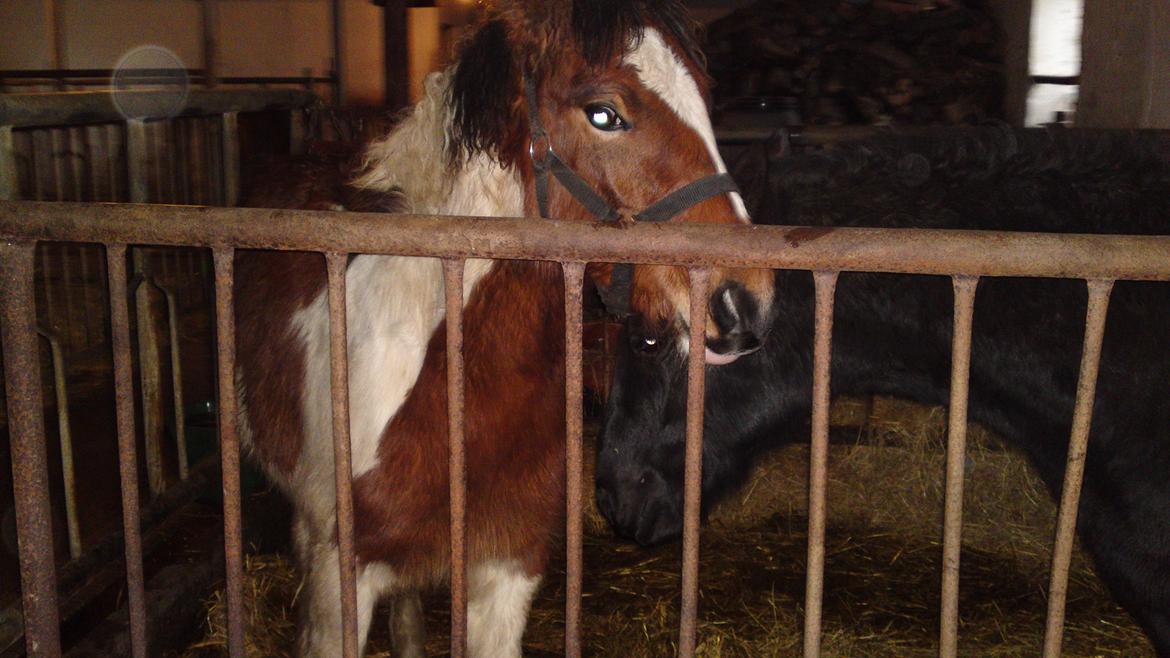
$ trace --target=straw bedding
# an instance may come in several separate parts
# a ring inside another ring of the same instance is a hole
[[[834,405],[834,444],[830,449],[823,655],[835,657],[937,656],[945,410],[886,399],[870,401],[843,400]],[[768,457],[738,497],[716,512],[702,533],[699,655],[711,657],[799,655],[803,618],[807,509],[807,448],[793,447]],[[960,654],[974,656],[1036,656],[1042,643],[1055,505],[1023,460],[978,427],[972,427],[967,458],[961,592]],[[644,657],[675,654],[681,557],[678,543],[647,550],[616,541],[593,509],[587,510],[582,638],[586,655]],[[1153,656],[1147,641],[1100,584],[1083,554],[1075,554],[1070,582],[1065,640],[1065,656]],[[293,645],[298,577],[287,555],[267,554],[248,557],[247,607],[249,657],[288,656]],[[525,640],[526,656],[563,655],[563,563],[557,560],[535,603]],[[185,658],[221,655],[224,640],[222,591],[207,601],[207,637],[181,655]],[[446,654],[446,593],[436,592],[427,596],[429,654]],[[367,656],[390,657],[385,625],[375,622]]]

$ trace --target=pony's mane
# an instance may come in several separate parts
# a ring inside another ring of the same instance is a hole
[[[400,192],[406,211],[423,213],[451,211],[451,196],[473,194],[472,190],[457,191],[471,164],[483,171],[473,178],[493,184],[510,184],[517,174],[516,163],[527,137],[528,122],[523,100],[523,75],[531,75],[537,84],[567,58],[578,57],[587,66],[606,66],[638,45],[647,27],[654,27],[696,64],[695,70],[703,70],[696,43],[697,27],[687,16],[682,3],[676,0],[562,0],[558,1],[518,0],[494,3],[486,8],[477,27],[460,46],[452,64],[444,72],[428,77],[423,98],[386,137],[369,145],[362,169],[351,185],[360,189]],[[501,193],[506,199],[490,203],[516,214],[514,191],[484,189],[485,194]],[[463,186],[475,183],[464,179]]]

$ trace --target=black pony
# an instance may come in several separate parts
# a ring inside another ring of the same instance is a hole
[[[740,178],[756,222],[765,224],[947,228],[1134,234],[1170,234],[1170,163],[1165,145],[1151,135],[1029,131],[994,128],[907,138],[887,138],[809,155],[782,157],[765,178],[759,159],[749,168],[756,176]],[[1080,538],[1115,597],[1141,624],[1162,657],[1170,657],[1170,284],[1118,282],[1111,298],[1078,521]],[[1024,451],[1052,493],[1060,495],[1074,402],[1087,297],[1083,281],[987,278],[979,282],[974,323],[969,415]],[[677,537],[682,525],[686,368],[680,349],[632,318],[619,345],[614,385],[598,445],[597,498],[599,508],[619,534],[647,545]],[[729,365],[707,368],[702,490],[704,510],[744,482],[757,455],[795,440],[806,441],[811,400],[814,289],[809,272],[776,272],[776,313],[762,350]],[[946,277],[863,274],[842,274],[836,298],[831,378],[833,395],[888,395],[945,405],[949,396],[953,293]]]

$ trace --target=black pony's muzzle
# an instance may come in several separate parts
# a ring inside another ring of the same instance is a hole
[[[621,482],[612,477],[599,476],[596,485],[596,499],[599,510],[618,536],[633,541],[643,546],[650,546],[674,539],[682,534],[682,517],[679,503],[669,491],[669,486],[662,477],[652,470],[647,470],[637,477],[622,478]]]

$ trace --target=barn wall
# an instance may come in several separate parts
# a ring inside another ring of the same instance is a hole
[[[1170,128],[1170,4],[1170,0],[1089,0],[1085,5],[1084,22],[1082,87],[1076,123],[1085,127],[1108,128]]]
[[[62,62],[53,64],[52,0],[0,0],[0,68],[18,69],[83,68],[113,69],[125,53],[141,45],[159,45],[175,53],[187,68],[204,68],[201,2],[197,0],[57,0],[64,45]],[[333,69],[331,0],[218,0],[219,75],[224,76],[324,76]],[[382,11],[368,0],[345,0],[343,70],[349,103],[378,104],[384,98],[383,35]],[[436,35],[411,35],[412,45],[419,43],[418,58],[428,70],[446,54],[438,52]],[[430,16],[411,23],[420,29],[439,30],[431,9]],[[419,69],[411,79],[426,72]]]
[[[0,4],[0,68],[53,68],[52,31],[46,8],[49,0],[2,0]]]

